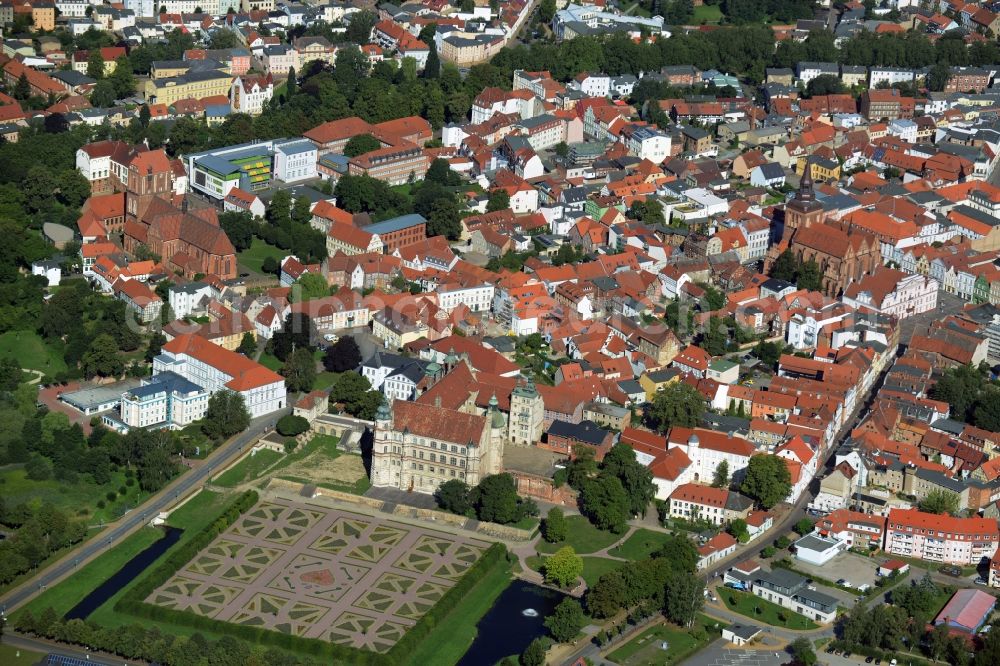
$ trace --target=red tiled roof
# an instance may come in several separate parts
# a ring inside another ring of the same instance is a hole
[[[163,350],[175,354],[185,354],[219,370],[232,378],[225,386],[235,391],[243,391],[281,381],[282,377],[264,366],[239,354],[216,345],[201,336],[190,334],[178,336],[163,346]]]

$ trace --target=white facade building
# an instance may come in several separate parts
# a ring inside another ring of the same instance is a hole
[[[212,393],[221,390],[229,390],[241,394],[252,419],[286,408],[287,400],[284,378],[276,373],[238,353],[227,350],[197,335],[185,334],[175,338],[162,347],[162,353],[153,359],[153,375],[170,371]]]
[[[128,427],[167,427],[173,429],[180,429],[205,416],[208,406],[209,392],[197,385],[172,372],[162,372],[152,378],[143,380],[143,385],[123,393],[120,408],[121,421]]]

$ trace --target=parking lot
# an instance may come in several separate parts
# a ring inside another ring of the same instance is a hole
[[[845,578],[855,589],[864,583],[873,587],[877,579],[877,561],[849,552],[843,552],[821,567],[797,559],[793,559],[794,566],[805,573],[834,582]],[[838,591],[829,588],[823,588],[823,592],[832,594]],[[854,595],[846,594],[849,598]]]
[[[773,650],[735,648],[721,638],[683,662],[684,666],[778,666],[784,664],[788,664],[791,660],[789,653],[783,649]]]

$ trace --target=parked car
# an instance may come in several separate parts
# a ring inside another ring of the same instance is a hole
[[[979,585],[988,585],[988,581],[984,579],[981,577],[977,577],[974,582],[974,584]]]
[[[836,581],[836,585],[844,587],[851,587],[851,586],[850,582],[845,579],[841,578]]]
[[[942,574],[957,578],[962,576],[962,571],[960,567],[952,565],[942,565],[938,571]]]

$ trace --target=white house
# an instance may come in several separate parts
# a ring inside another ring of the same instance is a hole
[[[786,180],[784,169],[777,163],[766,163],[753,168],[750,173],[750,184],[757,187],[771,187],[775,188],[783,186]]]
[[[127,427],[180,429],[205,416],[208,406],[209,392],[200,386],[172,372],[164,371],[151,378],[143,379],[142,385],[123,393],[120,405],[120,420]]]
[[[478,285],[462,285],[453,283],[439,285],[436,291],[438,295],[438,307],[449,313],[460,304],[464,304],[474,312],[484,312],[489,310],[494,297],[495,288],[493,284],[486,283]]]
[[[61,267],[58,261],[52,260],[42,260],[31,263],[32,275],[44,276],[47,280],[48,286],[59,286],[61,278]]]
[[[900,319],[936,309],[938,293],[938,283],[935,279],[918,274],[909,275],[899,270],[881,267],[877,272],[849,284],[844,294],[844,303],[855,308],[863,306],[871,308],[881,314],[896,316]]]
[[[363,362],[360,369],[361,374],[368,379],[372,389],[382,392],[390,403],[394,400],[414,400],[417,396],[417,385],[425,376],[430,363],[419,359],[414,359],[386,352],[376,351],[374,355]]]
[[[643,126],[635,129],[627,139],[627,146],[630,153],[642,159],[647,159],[656,164],[662,163],[671,154],[671,139],[669,135],[651,128]]]
[[[168,303],[176,319],[184,318],[201,309],[199,305],[203,300],[211,297],[212,289],[208,284],[197,282],[171,286],[168,291]]]

